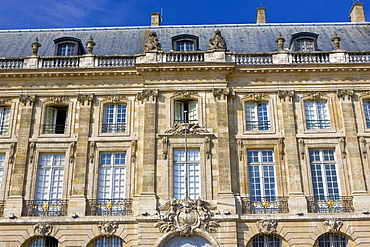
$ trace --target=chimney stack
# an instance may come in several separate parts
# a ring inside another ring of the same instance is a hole
[[[266,23],[265,11],[265,7],[258,7],[257,10],[256,17],[256,21],[255,19],[256,24],[261,24]]]
[[[351,22],[366,22],[363,7],[363,3],[358,2],[354,2],[349,13],[349,18]]]
[[[160,26],[161,22],[161,17],[159,12],[151,12],[151,26]]]

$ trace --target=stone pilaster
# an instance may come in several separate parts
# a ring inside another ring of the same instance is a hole
[[[285,155],[284,155],[287,173],[288,194],[289,198],[288,201],[289,209],[291,213],[295,213],[298,211],[307,212],[306,200],[303,191],[300,169],[300,160],[298,154],[297,141],[296,136],[294,105],[294,91],[279,91],[278,96],[280,100],[282,108],[282,112],[284,113],[284,118],[282,118],[284,133],[284,142],[285,146],[284,151]]]
[[[18,134],[18,139],[15,154],[14,160],[14,164],[11,175],[9,197],[6,202],[5,209],[5,216],[12,213],[17,216],[21,216],[23,201],[23,194],[25,177],[27,169],[28,146],[32,122],[33,108],[36,96],[21,95],[19,99],[20,114]]]
[[[352,192],[353,198],[354,208],[356,212],[362,212],[363,208],[370,204],[370,196],[366,190],[363,167],[361,157],[361,152],[357,135],[356,122],[352,99],[355,92],[351,89],[338,89],[337,94],[340,101],[340,105],[342,109],[342,118],[344,123],[345,139],[345,150],[342,151],[343,154],[348,154],[345,157],[349,165],[350,170],[348,171],[351,175],[352,179]]]
[[[136,99],[137,103],[142,105],[140,111],[139,144],[139,149],[142,149],[141,156],[137,158],[142,161],[137,163],[142,165],[139,169],[142,173],[142,182],[138,205],[139,213],[143,211],[150,213],[151,211],[155,210],[157,205],[155,185],[156,177],[155,179],[156,169],[156,131],[157,117],[156,106],[158,90],[143,90],[142,92],[137,94]]]
[[[232,191],[231,165],[230,148],[230,142],[229,123],[228,98],[230,97],[230,93],[228,88],[223,89],[214,89],[213,93],[215,101],[216,115],[216,122],[217,130],[216,134],[217,140],[217,148],[215,152],[218,162],[219,181],[217,200],[219,210],[228,210],[232,213],[235,213],[235,197]]]
[[[76,125],[79,128],[74,131],[78,133],[75,151],[75,157],[74,161],[73,172],[72,187],[71,196],[69,200],[68,208],[69,214],[75,213],[79,216],[84,216],[86,207],[85,186],[87,171],[87,164],[89,164],[88,158],[89,150],[89,141],[88,143],[90,121],[91,115],[91,107],[94,95],[83,95],[81,94],[77,96],[78,106],[78,117],[76,121]]]

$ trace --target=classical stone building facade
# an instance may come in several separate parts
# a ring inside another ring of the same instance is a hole
[[[370,148],[370,24],[365,22],[362,3],[354,3],[350,13],[351,23],[285,24],[265,24],[264,9],[259,7],[255,24],[206,26],[160,26],[160,16],[152,12],[152,27],[4,31],[0,32],[0,219],[0,246],[86,246],[90,247],[115,246],[166,247],[170,246],[275,247],[334,247],[370,247]]]

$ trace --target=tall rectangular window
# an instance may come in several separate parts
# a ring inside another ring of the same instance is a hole
[[[309,152],[311,172],[313,188],[313,193],[315,198],[321,200],[325,200],[326,197],[330,197],[334,199],[339,199],[339,187],[336,166],[333,149],[310,149]]]
[[[306,121],[306,128],[309,129],[329,129],[331,128],[327,107],[327,102],[325,101],[306,101],[304,102]]]
[[[0,135],[7,135],[9,132],[10,113],[10,107],[6,107],[2,106],[4,107],[0,107]]]
[[[50,106],[46,108],[44,124],[44,134],[64,134],[66,130],[68,106]]]
[[[186,123],[193,124],[198,123],[197,105],[197,101],[193,100],[189,100],[191,101],[175,101],[175,113],[174,111],[175,119],[174,117],[175,123]]]
[[[367,101],[363,101],[363,105],[365,117],[366,127],[367,128],[369,129],[370,127],[370,100],[365,100]]]
[[[173,178],[174,198],[179,199],[184,199],[186,195],[186,181],[187,179],[188,195],[190,199],[196,199],[200,197],[201,193],[200,182],[200,155],[198,149],[187,149],[187,163],[185,157],[185,149],[175,149],[174,153]]]
[[[269,130],[270,128],[270,124],[268,110],[268,103],[266,102],[250,102],[245,104],[246,120],[246,130]]]
[[[37,179],[36,191],[35,200],[60,200],[62,197],[63,183],[64,183],[63,179],[65,162],[65,154],[59,153],[48,153],[44,154],[40,154]]]
[[[127,107],[124,103],[119,105],[105,105],[104,110],[104,117],[102,129],[102,132],[105,133],[126,132],[126,111]]]
[[[248,160],[249,186],[250,196],[257,200],[261,200],[261,198],[265,198],[266,200],[271,201],[275,200],[276,196],[275,166],[274,165],[273,150],[251,150],[247,152]]]
[[[126,153],[122,152],[117,152],[113,153],[100,153],[99,172],[98,195],[98,199],[120,199],[125,198],[125,188],[126,166]]]
[[[0,190],[2,186],[2,183],[4,172],[5,156],[5,154],[0,154]]]

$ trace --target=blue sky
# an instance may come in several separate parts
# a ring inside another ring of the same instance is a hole
[[[96,27],[137,26],[146,26],[150,24],[150,12],[163,11],[163,25],[239,24],[254,23],[256,8],[262,6],[266,8],[266,14],[267,22],[274,23],[336,22],[349,22],[348,15],[354,0],[227,0],[153,0],[0,0],[0,30],[8,29],[51,28]],[[363,0],[366,19],[370,22],[370,0]]]

